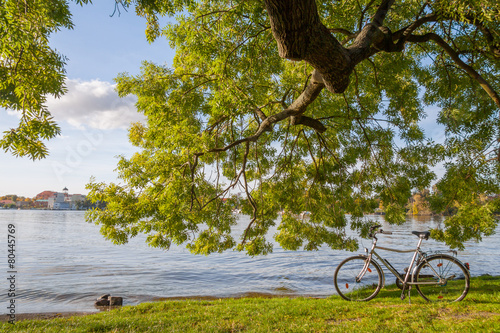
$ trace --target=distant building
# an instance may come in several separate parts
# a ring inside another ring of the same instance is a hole
[[[51,197],[55,195],[58,192],[50,191],[44,191],[36,195],[35,199],[38,200],[47,200]]]
[[[72,194],[74,195],[68,193],[68,189],[65,187],[62,192],[55,192],[52,196],[48,198],[47,203],[47,208],[55,210],[76,210],[78,207],[78,202],[82,202],[85,201],[85,196],[80,194]]]
[[[65,197],[64,193],[56,192],[55,193],[53,196],[48,198],[48,208],[51,209],[63,209],[60,204],[65,202]]]
[[[31,203],[32,202],[22,201],[17,201],[16,203],[16,207],[19,208],[26,208],[30,207]]]
[[[86,199],[87,198],[83,195],[79,194],[72,194],[74,195],[70,195],[70,203],[73,208],[71,209],[78,209],[78,208],[80,204],[78,203],[83,203]]]
[[[0,200],[0,207],[6,206],[9,205],[14,204],[16,203],[12,200]]]
[[[52,209],[57,210],[67,210],[71,209],[70,203],[68,202],[54,202],[52,206]]]
[[[40,200],[35,200],[33,203],[33,207],[36,208],[42,209],[44,208],[48,208],[48,199],[44,200],[45,199],[38,199]]]

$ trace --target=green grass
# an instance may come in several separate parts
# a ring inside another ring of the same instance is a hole
[[[192,300],[156,302],[124,307],[117,310],[85,316],[44,320],[32,320],[20,321],[14,324],[0,323],[0,330],[11,332],[461,332],[500,332],[500,277],[482,277],[472,279],[471,289],[463,302],[448,304],[434,304],[425,302],[416,291],[412,292],[412,304],[408,304],[408,299],[400,300],[400,291],[395,286],[385,287],[373,301],[359,303],[343,301],[338,295],[323,299],[301,298],[258,298],[224,299],[212,301],[198,301]]]

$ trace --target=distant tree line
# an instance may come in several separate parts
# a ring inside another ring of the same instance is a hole
[[[428,189],[421,190],[413,193],[409,199],[406,208],[407,215],[418,215],[422,216],[431,215],[439,215],[450,216],[454,215],[458,212],[459,206],[455,201],[447,202],[443,202],[443,196],[441,192],[434,187],[432,192]],[[483,194],[478,194],[478,203],[482,205],[489,204],[493,213],[499,215],[500,213],[500,194]],[[379,212],[384,212],[384,208],[380,203]]]
[[[8,195],[0,196],[0,200],[8,200],[13,202],[11,203],[0,202],[0,207],[11,209],[11,208],[32,209],[47,208],[42,206],[37,202],[37,198],[30,198],[13,194]],[[102,209],[106,208],[106,202],[92,202],[87,198],[84,200],[74,202],[76,210],[86,210],[95,208]]]

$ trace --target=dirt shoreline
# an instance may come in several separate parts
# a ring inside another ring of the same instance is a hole
[[[94,312],[57,312],[35,313],[21,313],[15,315],[15,321],[30,320],[46,320],[58,318],[66,318],[76,316],[83,316],[87,315],[96,314],[100,312],[98,311]],[[6,314],[0,315],[0,322],[6,322],[11,320],[10,315]]]

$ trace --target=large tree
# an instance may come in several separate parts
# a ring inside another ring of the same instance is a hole
[[[149,245],[167,248],[173,243],[184,244],[195,253],[209,253],[234,248],[255,255],[271,251],[268,229],[278,223],[275,239],[286,249],[315,249],[324,244],[336,249],[355,249],[356,241],[345,236],[347,226],[365,233],[369,222],[363,216],[378,207],[374,198],[381,199],[388,221],[399,223],[405,220],[405,206],[412,190],[427,188],[435,178],[432,168],[443,161],[446,172],[438,182],[432,208],[443,210],[450,206],[459,206],[458,214],[447,220],[445,229],[433,234],[454,247],[462,247],[465,240],[476,239],[493,232],[497,224],[491,213],[492,203],[481,205],[478,195],[485,193],[498,193],[500,170],[498,160],[500,90],[500,14],[495,0],[462,1],[374,0],[319,1],[310,0],[181,1],[159,1],[137,0],[122,3],[136,6],[137,13],[148,19],[147,38],[167,38],[177,52],[172,67],[145,62],[140,76],[120,75],[117,79],[119,94],[138,96],[137,109],[147,115],[147,123],[135,123],[130,130],[130,141],[141,150],[129,159],[121,158],[117,167],[122,184],[90,183],[92,199],[107,202],[107,210],[92,210],[88,219],[102,225],[102,234],[120,244],[139,233],[147,233]],[[437,120],[446,129],[445,141],[437,143],[426,137],[420,124],[428,107],[439,108]],[[238,203],[251,218],[241,235],[231,231],[236,221],[230,210]],[[175,22],[160,29],[158,16],[176,14]],[[312,211],[310,219],[300,219],[300,211]],[[234,194],[240,191],[245,194],[242,202]]]
[[[121,184],[106,184],[95,181],[88,185],[93,200],[107,202],[106,208],[90,211],[89,220],[101,224],[104,236],[120,244],[139,233],[146,233],[149,245],[167,248],[173,243],[184,244],[195,253],[208,253],[236,248],[254,255],[271,251],[268,230],[278,222],[276,239],[285,249],[315,249],[324,244],[336,249],[355,249],[356,241],[347,237],[345,229],[349,227],[365,234],[369,222],[363,216],[378,207],[376,199],[381,199],[388,220],[395,223],[404,221],[406,203],[412,191],[427,188],[435,180],[434,167],[442,162],[446,171],[439,181],[432,201],[434,211],[458,206],[458,213],[446,221],[444,230],[436,231],[433,236],[461,248],[463,241],[492,233],[498,223],[492,216],[493,203],[482,204],[478,195],[499,191],[500,32],[500,14],[495,0],[422,1],[418,0],[383,1],[363,0],[325,1],[301,0],[218,0],[120,0],[117,4],[135,7],[137,14],[147,18],[147,39],[167,38],[176,51],[174,63],[169,66],[145,62],[140,76],[121,75],[116,79],[121,96],[132,94],[138,96],[137,109],[146,115],[148,122],[134,124],[130,130],[130,141],[141,150],[130,158],[121,158],[118,165]],[[435,142],[423,132],[422,123],[429,108],[440,110],[436,121],[445,128],[445,142]],[[241,235],[231,231],[237,220],[230,212],[236,204],[251,218]],[[174,23],[161,28],[162,16],[176,17]],[[306,210],[312,212],[310,219],[300,219],[299,213]]]

